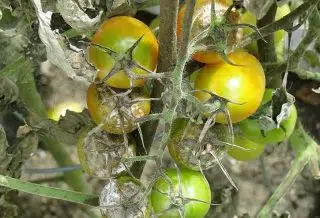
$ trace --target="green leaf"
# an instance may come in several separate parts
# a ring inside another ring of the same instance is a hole
[[[320,65],[319,54],[316,52],[312,50],[307,50],[304,55],[304,60],[306,60],[309,65],[314,68],[315,67],[320,67]]]
[[[95,207],[99,206],[99,198],[97,195],[87,194],[83,194],[85,193],[71,191],[58,188],[50,187],[24,181],[6,176],[0,175],[0,186],[3,186],[8,188],[13,189],[32,194],[45,197],[63,200],[89,206]]]

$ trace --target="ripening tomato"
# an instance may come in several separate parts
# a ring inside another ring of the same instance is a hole
[[[211,19],[211,0],[197,0],[196,3],[193,16],[193,24],[191,29],[191,33],[190,37],[191,39],[206,29],[210,25]],[[205,51],[197,52],[193,55],[193,59],[203,63],[210,63],[210,64],[222,62],[223,58],[214,50]],[[185,3],[180,9],[178,14],[177,23],[177,37],[179,42],[182,38],[183,26],[183,21],[185,13],[186,7]],[[215,0],[215,8],[217,16],[222,16],[228,8],[229,6],[225,0]],[[238,12],[232,11],[228,20],[232,23],[236,23],[239,18]],[[236,36],[237,32],[231,32],[227,38],[228,44],[234,44],[236,41]]]
[[[235,134],[234,137],[234,144],[247,150],[245,150],[239,149],[241,148],[233,147],[229,146],[227,150],[229,156],[230,156],[237,160],[243,161],[247,161],[252,160],[257,158],[262,154],[264,150],[265,144],[261,143],[257,143],[253,141],[250,140],[244,136],[239,134]]]
[[[297,118],[297,111],[295,105],[291,105],[290,110],[289,117],[280,123],[280,128],[276,128],[266,131],[262,131],[258,120],[256,119],[249,119],[249,118],[239,123],[239,126],[244,135],[251,140],[256,142],[259,143],[267,144],[271,143],[280,142],[286,139],[291,135],[294,130]]]
[[[265,77],[263,69],[259,61],[252,55],[246,52],[240,51],[229,54],[228,58],[234,63],[242,66],[237,66],[231,65],[225,62],[213,65],[207,65],[200,70],[196,79],[195,86],[195,90],[205,90],[210,91],[218,95],[231,101],[227,105],[227,109],[229,110],[232,122],[235,123],[245,119],[254,113],[258,108],[262,100],[265,89]],[[210,98],[210,94],[198,91],[194,94],[200,101],[206,101]],[[218,112],[216,119],[217,122],[222,123],[227,123],[227,120],[224,114]]]
[[[105,86],[99,87],[94,83],[89,86],[87,94],[87,105],[89,113],[92,119],[97,125],[102,124],[104,129],[109,133],[118,134],[127,133],[132,131],[136,129],[137,127],[134,121],[135,119],[140,118],[146,116],[150,113],[151,105],[150,101],[146,100],[138,101],[131,103],[134,100],[145,99],[149,96],[144,92],[143,88],[136,88],[127,96],[114,96]]]
[[[126,52],[130,49],[139,38],[142,37],[141,41],[138,44],[133,51],[133,60],[150,71],[154,71],[156,67],[158,54],[158,46],[157,39],[149,28],[142,22],[134,18],[126,16],[119,16],[108,19],[98,30],[92,38],[92,43],[94,43],[108,48],[116,52],[117,56],[117,59],[124,57]],[[99,71],[97,78],[102,79],[110,73],[111,69],[115,66],[116,60],[104,51],[96,46],[89,46],[89,60]],[[128,77],[122,69],[108,79],[107,84],[116,88],[130,88],[130,81]],[[134,74],[147,74],[147,72],[134,66],[131,70]],[[134,81],[134,86],[143,86],[145,80],[139,79]],[[129,63],[117,63],[121,65],[125,65]]]
[[[283,54],[284,50],[285,37],[286,33],[284,30],[279,30],[274,33],[274,39],[275,47],[278,58],[281,58]],[[253,25],[256,25],[256,16],[249,11],[247,11],[241,15],[240,19],[240,23],[245,23]],[[289,5],[285,4],[277,8],[277,11],[275,17],[275,21],[279,20],[280,19],[290,13],[290,9]],[[258,51],[256,42],[252,43],[246,47],[251,53],[256,54],[257,54]],[[248,28],[244,28],[244,35],[245,35],[250,33],[254,31]]]
[[[170,193],[170,183],[162,177],[158,178],[152,189],[151,196],[151,204],[155,213],[160,215],[156,216],[162,218],[168,217],[173,218],[179,218],[181,217],[177,208],[177,204],[183,208],[185,218],[199,218],[204,217],[207,213],[210,207],[211,198],[211,194],[210,187],[205,177],[199,172],[181,168],[180,171],[180,177],[176,169],[166,169],[165,172],[168,177],[172,183],[173,193]],[[181,196],[179,196],[179,189],[182,191]]]
[[[65,116],[67,110],[68,110],[79,113],[83,111],[84,107],[79,103],[74,101],[66,101],[68,102],[63,102],[53,106],[52,108],[48,109],[48,118],[57,121],[59,121],[61,117]]]

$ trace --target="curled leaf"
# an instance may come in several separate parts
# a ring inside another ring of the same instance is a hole
[[[90,18],[84,11],[80,5],[80,3],[76,3],[79,1],[67,0],[58,0],[56,6],[61,15],[68,24],[74,29],[79,32],[87,32],[91,30],[94,30],[96,24],[100,22],[102,11],[100,11],[98,15],[94,18]],[[82,5],[86,7],[91,5]]]

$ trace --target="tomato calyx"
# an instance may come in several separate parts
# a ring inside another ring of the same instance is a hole
[[[122,92],[124,91],[120,89],[110,88],[107,84],[104,83],[92,84],[91,85],[88,90],[87,100],[89,112],[94,122],[98,125],[102,125],[105,130],[110,133],[117,134],[122,134],[130,132],[134,130],[138,127],[136,120],[145,116],[149,114],[150,110],[150,100],[148,97],[148,95],[143,88],[135,88],[130,91]]]
[[[95,82],[98,83],[104,83],[114,75],[120,71],[123,71],[125,75],[129,78],[130,86],[130,90],[132,90],[134,86],[134,81],[138,79],[157,78],[158,78],[157,74],[141,65],[136,61],[133,58],[133,53],[136,47],[137,47],[144,36],[143,34],[139,39],[135,41],[131,47],[123,54],[119,54],[111,49],[105,46],[100,45],[92,42],[91,45],[92,46],[96,47],[109,55],[115,60],[115,64],[107,75],[101,79]],[[148,73],[148,75],[138,75],[136,74],[131,70],[135,67],[139,69]]]

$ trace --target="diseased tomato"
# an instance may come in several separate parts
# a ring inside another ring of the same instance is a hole
[[[126,16],[119,16],[108,19],[98,30],[92,38],[92,43],[108,48],[117,53],[115,59],[108,54],[103,50],[92,44],[89,48],[89,60],[99,71],[97,78],[102,79],[108,75],[116,63],[122,68],[107,80],[107,84],[116,88],[130,88],[130,81],[128,77],[123,71],[128,62],[120,60],[125,57],[130,58],[126,52],[142,37],[141,41],[136,46],[133,51],[133,55],[132,60],[150,71],[154,71],[157,65],[158,47],[157,39],[149,28],[142,22],[134,18]],[[147,74],[149,73],[133,65],[130,71],[134,74]],[[134,86],[143,86],[145,80],[141,79],[134,80]]]
[[[196,79],[195,86],[196,90],[203,90],[210,91],[230,101],[227,105],[227,109],[229,110],[232,122],[235,123],[245,119],[254,113],[258,108],[262,100],[265,89],[265,77],[263,69],[259,61],[252,55],[246,52],[239,51],[230,54],[228,57],[233,63],[241,66],[237,66],[231,65],[225,62],[213,65],[207,65],[200,70]],[[195,95],[198,99],[204,102],[210,99],[210,94],[200,91],[196,91]],[[227,123],[227,120],[224,114],[219,112],[215,120],[220,123]]]
[[[224,153],[225,149],[225,145],[222,143],[227,141],[228,135],[228,127],[224,125],[215,125],[208,130],[200,144],[198,141],[200,135],[202,131],[204,126],[193,123],[188,123],[188,119],[178,119],[174,121],[172,128],[172,132],[168,146],[169,151],[171,156],[177,164],[185,168],[196,170],[200,170],[200,165],[202,170],[209,169],[216,165],[217,160],[215,158],[210,152],[213,151],[218,157],[222,157]]]
[[[147,92],[146,94],[143,88],[135,88],[133,92],[128,95],[122,96],[116,96],[112,93],[103,85],[99,86],[93,83],[89,86],[87,94],[87,104],[89,113],[92,119],[97,125],[102,124],[104,129],[109,133],[118,134],[127,133],[132,131],[136,129],[135,119],[143,117],[149,114],[151,105],[150,100],[138,100],[148,98]]]
[[[60,103],[49,109],[48,110],[48,118],[57,121],[59,121],[61,116],[65,116],[67,110],[68,110],[80,113],[81,112],[82,112],[84,108],[80,103],[72,101],[66,101],[68,102],[64,102]]]
[[[100,195],[99,204],[100,202],[100,210],[104,218],[110,218],[117,217],[122,218],[151,218],[151,209],[150,200],[144,196],[145,190],[142,184],[137,180],[131,177],[127,176],[120,176],[120,177],[107,180],[107,182]]]
[[[248,150],[243,150],[239,148],[229,146],[227,150],[228,154],[229,155],[237,160],[246,161],[252,160],[257,158],[262,154],[264,150],[265,144],[261,143],[257,143],[253,141],[250,140],[244,136],[239,134],[235,134],[234,137],[234,144]]]
[[[197,0],[195,6],[192,25],[190,38],[193,38],[206,29],[210,25],[211,19],[211,0]],[[193,55],[193,59],[203,63],[210,63],[210,64],[222,62],[223,58],[214,50],[205,51],[197,52]],[[180,9],[178,14],[177,25],[177,36],[179,42],[182,39],[183,25],[183,20],[185,15],[186,5],[185,3]],[[225,12],[229,6],[225,0],[216,0],[215,3],[216,16],[223,16]],[[227,38],[227,44],[234,44],[236,41],[236,32],[231,32]],[[232,11],[228,20],[232,23],[236,23],[239,17],[237,12]]]
[[[179,205],[184,212],[183,214],[185,218],[199,218],[204,217],[207,213],[210,207],[211,198],[211,194],[210,187],[205,177],[199,172],[181,168],[180,173],[175,169],[166,169],[165,172],[171,182],[172,186],[173,193],[170,193],[170,183],[162,177],[158,178],[152,189],[151,196],[151,204],[155,213],[161,218],[169,217],[174,218],[180,218],[179,209],[178,211]],[[179,188],[181,191],[181,196],[179,196]]]
[[[100,178],[101,179],[108,179],[116,176],[121,173],[126,172],[127,168],[125,167],[131,167],[132,164],[128,165],[124,165],[121,161],[122,158],[131,157],[135,156],[135,152],[136,146],[134,139],[130,137],[126,146],[123,135],[119,135],[109,134],[102,129],[95,128],[91,129],[88,128],[81,133],[77,142],[77,152],[80,163],[84,171],[91,176]]]
[[[281,59],[283,55],[285,42],[285,37],[286,33],[285,30],[279,30],[274,33],[274,40],[276,52],[279,59]],[[240,23],[245,23],[253,25],[256,25],[256,17],[249,11],[247,11],[241,15],[240,19]],[[279,20],[280,19],[290,13],[290,7],[286,4],[283,5],[277,8],[277,11],[275,17],[275,21]],[[256,42],[252,43],[246,47],[249,51],[251,53],[257,55],[258,51]],[[244,34],[245,35],[249,34],[254,31],[248,28],[244,28],[243,30]]]
[[[259,120],[255,119],[249,119],[249,118],[239,123],[239,126],[244,135],[251,140],[256,142],[259,143],[267,144],[271,143],[280,142],[286,139],[291,135],[294,130],[297,118],[297,111],[295,105],[290,106],[290,112],[289,117],[280,123],[280,128],[276,128],[266,131],[261,130],[261,127],[259,123]]]

